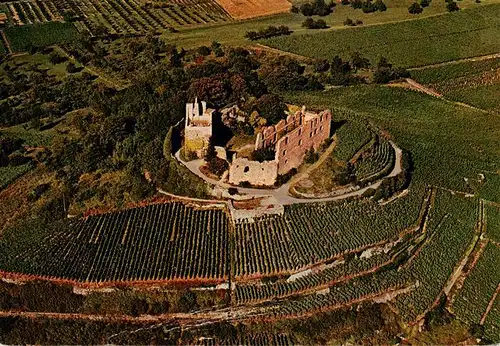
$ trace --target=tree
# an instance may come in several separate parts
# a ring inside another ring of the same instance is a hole
[[[257,100],[256,106],[261,117],[265,118],[269,124],[275,124],[286,117],[285,111],[287,110],[287,106],[279,96],[274,94],[265,94]]]
[[[408,10],[410,14],[419,14],[423,12],[423,10],[419,3],[415,2],[413,4],[409,6]]]
[[[209,140],[208,146],[204,158],[206,162],[209,162],[213,160],[217,157],[217,153],[215,147],[215,141],[213,136],[211,136]]]
[[[458,5],[455,1],[448,1],[446,5],[446,7],[448,12],[452,12],[459,11],[460,9]]]
[[[211,45],[211,48],[214,53],[216,57],[221,57],[225,54],[220,43],[216,41],[213,41]]]
[[[209,47],[205,46],[201,46],[197,48],[197,53],[201,56],[207,56],[211,54],[211,49]]]
[[[316,59],[314,63],[314,71],[319,73],[323,72],[327,72],[330,68],[330,65],[326,59]]]
[[[323,29],[328,27],[325,21],[321,19],[315,20],[309,17],[302,23],[302,26],[307,28],[310,29]]]
[[[423,8],[428,7],[430,4],[431,0],[420,0],[420,6]]]
[[[172,151],[172,137],[173,129],[171,126],[165,138],[163,146],[163,154],[166,160],[170,160],[171,159]]]
[[[370,65],[370,63],[368,59],[361,56],[359,52],[355,51],[357,52],[352,53],[351,56],[351,60],[352,66],[356,69],[365,69],[369,67]]]
[[[383,1],[384,0],[376,0],[375,3],[375,5],[378,11],[383,12],[387,10],[387,7]]]
[[[74,73],[78,72],[78,68],[76,68],[75,64],[71,62],[66,66],[66,71],[69,73]]]

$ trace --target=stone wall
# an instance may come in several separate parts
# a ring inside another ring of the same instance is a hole
[[[308,113],[303,117],[302,125],[299,126],[287,133],[278,140],[275,147],[276,153],[276,159],[278,162],[278,174],[284,174],[294,168],[298,167],[302,164],[306,152],[311,148],[317,151],[323,142],[330,137],[331,117],[331,112],[327,110],[318,114],[313,115]]]
[[[248,160],[247,158],[236,158],[235,154],[229,170],[229,184],[237,185],[243,182],[248,182],[255,186],[270,186],[274,184],[278,175],[278,163],[275,161],[267,161],[261,162]]]
[[[194,152],[199,158],[203,157],[208,146],[210,137],[212,136],[212,127],[214,110],[207,108],[206,102],[199,103],[196,98],[194,103],[186,103],[186,110],[185,127],[184,138],[184,149],[186,153],[190,152]]]

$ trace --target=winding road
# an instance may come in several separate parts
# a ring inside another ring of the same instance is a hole
[[[378,188],[384,179],[388,177],[393,177],[402,172],[402,151],[394,142],[390,141],[391,145],[395,151],[395,164],[393,170],[385,177],[363,188],[344,193],[339,193],[334,196],[317,198],[297,198],[290,195],[289,190],[294,179],[276,189],[267,189],[247,188],[237,187],[239,193],[250,198],[257,197],[273,197],[279,204],[284,205],[333,201],[340,200],[352,197],[360,196],[369,189],[374,189]],[[203,166],[204,159],[199,159],[191,161],[183,161],[180,155],[180,150],[175,155],[176,159],[193,173],[205,181],[209,184],[226,190],[234,186],[227,183],[210,178],[203,174],[200,170],[200,166]],[[320,159],[322,161],[330,154],[330,150],[327,150]],[[310,169],[315,168],[314,164]]]

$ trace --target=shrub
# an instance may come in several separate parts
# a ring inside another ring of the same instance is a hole
[[[431,1],[429,0],[420,0],[420,5],[423,9],[424,8],[429,6]]]
[[[318,153],[311,147],[306,153],[304,157],[304,162],[311,164],[315,162],[319,159],[319,153]]]
[[[292,32],[289,28],[289,27],[283,25],[278,27],[274,26],[270,26],[266,28],[262,29],[257,32],[258,31],[252,31],[246,32],[245,37],[246,38],[250,40],[256,40],[265,38],[269,38],[278,36],[287,35],[291,34]]]
[[[341,4],[344,5],[349,5],[350,4],[350,0],[341,0]]]
[[[294,4],[291,8],[291,12],[294,13],[300,13],[300,9],[296,6]]]
[[[408,10],[410,14],[419,14],[423,12],[423,10],[419,3],[415,2],[413,4],[409,6]]]
[[[319,73],[323,72],[327,72],[330,68],[330,65],[326,59],[319,59],[314,62],[314,71]]]
[[[375,5],[378,11],[383,12],[387,10],[387,7],[383,1],[384,0],[376,0]]]
[[[201,46],[197,48],[197,54],[201,56],[207,56],[211,54],[211,49],[209,47],[205,46]]]
[[[267,161],[271,161],[275,159],[275,151],[271,148],[262,148],[252,152],[251,156],[251,160],[261,162]]]
[[[315,20],[309,17],[302,23],[302,26],[309,29],[323,29],[328,28],[328,27],[325,21],[321,19]]]
[[[354,21],[348,17],[343,23],[344,26],[354,26],[356,25]]]
[[[446,7],[448,12],[452,12],[459,11],[460,9],[458,5],[455,1],[448,1]]]
[[[66,71],[69,73],[74,73],[78,72],[79,69],[76,67],[74,63],[70,62],[70,64],[69,62],[66,68]]]

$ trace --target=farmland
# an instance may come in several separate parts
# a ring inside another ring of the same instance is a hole
[[[70,0],[54,1],[34,1],[17,1],[8,3],[8,8],[16,26],[23,26],[27,25],[61,21],[65,13],[71,12],[76,16],[72,20],[79,31],[99,36],[104,34],[119,35],[139,35],[159,33],[170,30],[172,28],[187,25],[198,25],[223,22],[231,19],[227,12],[213,0],[203,1],[177,1],[166,3],[161,2],[145,4],[137,0],[108,0],[104,1],[88,0],[80,2]]]
[[[485,54],[496,53],[500,50],[500,43],[494,38],[499,34],[500,12],[500,5],[493,4],[446,15],[426,18],[413,21],[406,21],[384,25],[370,26],[351,29],[320,32],[295,34],[290,36],[273,38],[262,41],[266,45],[286,51],[309,57],[331,59],[337,54],[346,59],[356,50],[375,64],[381,56],[385,56],[391,62],[402,67],[409,67],[425,65]],[[418,32],[418,40],[414,40],[414,34]]]
[[[497,205],[486,205],[486,215],[487,233],[488,237],[495,241],[500,242],[500,207]]]
[[[471,324],[480,324],[482,316],[486,313],[488,305],[500,282],[500,247],[492,243],[488,243],[477,263],[465,281],[464,285],[458,294],[453,304],[453,309],[457,316],[462,319]]]
[[[444,95],[447,98],[459,102],[463,102],[488,111],[500,112],[498,101],[498,95],[500,92],[500,57],[486,60],[463,62],[442,66],[419,69],[412,71],[413,78]]]
[[[9,27],[5,29],[5,33],[9,41],[13,51],[18,52],[27,50],[31,47],[41,47],[59,43],[69,42],[74,39],[77,32],[73,24],[71,23],[52,22],[31,26],[21,26]]]
[[[180,280],[221,281],[227,276],[226,246],[227,242],[228,220],[224,212],[216,209],[198,210],[175,203],[128,210],[119,213],[88,217],[70,225],[33,234],[39,230],[25,230],[25,233],[16,235],[21,240],[16,247],[9,247],[7,255],[2,258],[1,268],[9,271],[55,277],[80,281],[165,280]],[[200,252],[198,244],[203,244],[204,251]],[[4,239],[4,244],[8,244],[8,239]]]
[[[219,2],[227,11],[233,18],[238,19],[243,19],[261,16],[266,15],[270,15],[278,13],[285,12],[289,11],[291,6],[290,2],[286,0],[280,0],[269,2],[264,0],[248,2],[243,2],[235,0],[219,0]]]
[[[398,239],[402,231],[416,224],[424,191],[416,190],[413,195],[381,208],[376,202],[329,203],[287,207],[284,216],[264,217],[252,223],[243,222],[236,225],[236,261],[238,265],[235,274],[238,278],[257,274],[266,275],[276,275],[299,270],[318,262],[326,261],[349,252],[356,252],[379,243]]]
[[[0,190],[1,190],[7,186],[12,182],[33,168],[33,167],[30,163],[18,166],[14,166],[0,167]]]

